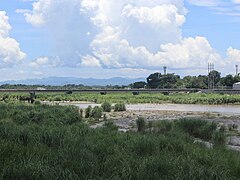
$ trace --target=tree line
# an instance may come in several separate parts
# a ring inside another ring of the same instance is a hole
[[[208,87],[209,82],[209,78],[211,78],[213,86],[216,88],[231,89],[235,83],[240,82],[240,76],[234,76],[230,74],[225,76],[226,77],[222,77],[220,72],[216,71],[212,71],[208,75],[190,76],[186,76],[182,78],[178,75],[174,74],[162,74],[158,72],[151,74],[147,77],[146,82],[142,81],[143,82],[136,82],[130,85],[132,89],[133,88],[139,89],[142,88],[157,89],[170,88],[192,88],[207,89]]]
[[[63,86],[38,85],[10,84],[6,84],[0,85],[0,89],[24,89],[29,90],[41,88],[51,90],[51,89],[66,90],[72,90],[95,89],[126,89],[130,88],[135,89],[141,89],[145,88],[152,89],[175,88],[191,88],[208,89],[208,83],[210,77],[213,81],[213,85],[215,88],[230,89],[232,88],[234,83],[240,82],[240,76],[234,76],[230,74],[222,77],[220,72],[216,71],[212,71],[209,75],[189,76],[191,75],[181,78],[180,76],[173,73],[166,74],[162,74],[158,72],[151,74],[147,77],[145,81],[136,82],[129,85],[124,85],[120,86],[118,85],[96,86],[86,86],[82,84],[67,84]]]

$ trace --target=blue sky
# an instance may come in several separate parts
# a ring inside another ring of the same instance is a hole
[[[70,77],[68,76],[81,77],[106,78],[119,76],[132,78],[139,77],[144,77],[156,71],[162,71],[162,66],[167,66],[169,71],[183,75],[207,74],[207,64],[210,62],[215,64],[215,68],[224,74],[233,74],[235,65],[240,63],[240,0],[223,1],[219,0],[154,0],[150,1],[144,0],[60,0],[0,0],[0,81],[16,79],[39,78],[53,76]]]

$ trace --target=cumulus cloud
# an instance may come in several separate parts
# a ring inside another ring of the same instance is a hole
[[[30,63],[29,64],[30,67],[34,67],[36,68],[44,66],[55,67],[60,66],[62,62],[61,61],[59,58],[60,57],[49,57],[43,56],[36,59],[36,60]]]
[[[94,55],[99,58],[102,65],[108,68],[114,67],[117,68],[121,68],[134,67],[132,68],[141,67],[150,68],[154,69],[158,69],[163,66],[167,65],[173,68],[183,68],[190,67],[188,68],[197,67],[205,67],[208,62],[216,62],[221,61],[220,55],[212,48],[207,39],[203,37],[189,38],[182,39],[178,44],[174,44],[170,43],[161,45],[159,51],[154,54],[143,46],[135,47],[131,46],[127,40],[121,40],[117,38],[117,35],[112,35],[110,39],[106,38],[104,41],[98,40],[93,41],[94,51]]]
[[[157,6],[153,8],[145,7],[136,8],[131,5],[127,5],[123,10],[123,15],[127,16],[128,17],[133,17],[135,18],[141,23],[151,24],[155,26],[162,26],[160,27],[172,26],[181,27],[185,21],[185,16],[183,15],[178,14],[178,10],[174,5],[168,4],[167,5]]]
[[[37,58],[33,63],[32,61],[29,65],[32,67],[37,67],[45,65],[48,65],[49,63],[49,58],[47,57],[41,57]]]
[[[195,37],[182,38],[182,27],[186,20],[187,11],[182,0],[153,0],[149,1],[143,0],[123,0],[119,1],[111,0],[45,0],[39,0],[33,3],[33,8],[29,11],[23,11],[26,21],[37,27],[43,27],[48,29],[49,34],[55,44],[53,53],[53,57],[59,57],[60,65],[75,67],[92,67],[117,68],[124,69],[128,68],[133,69],[139,68],[158,69],[164,65],[174,68],[182,68],[205,67],[208,62],[217,62],[220,64],[224,64],[223,58],[213,49],[208,41],[205,37]],[[192,4],[202,6],[215,6],[221,3],[217,0],[188,0]],[[34,66],[44,62],[37,60],[31,64]]]
[[[236,63],[240,63],[240,50],[232,48],[233,47],[229,47],[227,51],[227,56],[228,62],[232,63],[232,62]]]
[[[82,58],[82,62],[79,64],[78,65],[78,66],[89,67],[101,67],[100,61],[95,57],[88,55],[87,56],[83,56]]]
[[[21,62],[26,56],[26,54],[21,51],[19,45],[19,43],[14,39],[9,37],[9,32],[11,29],[11,27],[8,21],[8,16],[7,16],[5,11],[0,11],[0,68],[10,67],[17,63]]]

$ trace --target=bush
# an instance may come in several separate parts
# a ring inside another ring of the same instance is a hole
[[[126,111],[126,107],[124,103],[117,103],[116,105],[115,103],[114,110],[116,112]]]
[[[83,118],[83,109],[80,109],[80,117]]]
[[[145,124],[145,119],[143,117],[139,117],[136,122],[137,126],[138,132],[142,132],[145,130],[146,122]]]
[[[102,116],[102,109],[103,108],[96,106],[92,109],[90,117],[97,119],[101,118]]]
[[[224,133],[220,132],[214,132],[213,137],[213,143],[215,147],[224,146],[225,146],[226,142],[226,137]]]
[[[65,94],[69,95],[73,94],[73,92],[69,90],[70,91],[66,91]]]
[[[41,105],[41,102],[39,101],[35,101],[34,104],[37,105]]]
[[[163,120],[164,121],[159,121],[155,123],[154,124],[154,132],[163,133],[165,133],[171,131],[173,127],[173,123],[169,121]]]
[[[177,127],[181,129],[185,132],[192,136],[205,140],[211,140],[215,131],[217,127],[218,126],[214,123],[213,122],[211,123],[207,121],[199,119],[182,119],[176,123]]]
[[[88,106],[85,111],[85,118],[89,118],[91,115],[92,107],[90,106]]]
[[[103,112],[111,112],[111,104],[108,102],[104,102],[104,104],[103,102],[101,106],[103,110]]]
[[[53,99],[53,101],[61,101],[61,96],[55,96]]]
[[[112,121],[109,121],[104,123],[104,127],[105,127],[110,130],[114,131],[118,131],[118,126],[113,123]]]

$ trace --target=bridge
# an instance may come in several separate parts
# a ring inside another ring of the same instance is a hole
[[[209,93],[228,94],[240,94],[240,88],[239,90],[229,89],[210,89],[212,90],[204,89],[82,89],[78,90],[74,89],[73,90],[69,89],[55,89],[45,90],[27,89],[0,89],[0,93],[28,93],[32,92],[39,93],[65,93],[70,91],[74,93],[99,93],[103,92],[108,93],[130,93],[134,92],[145,93],[181,93],[196,92]]]

